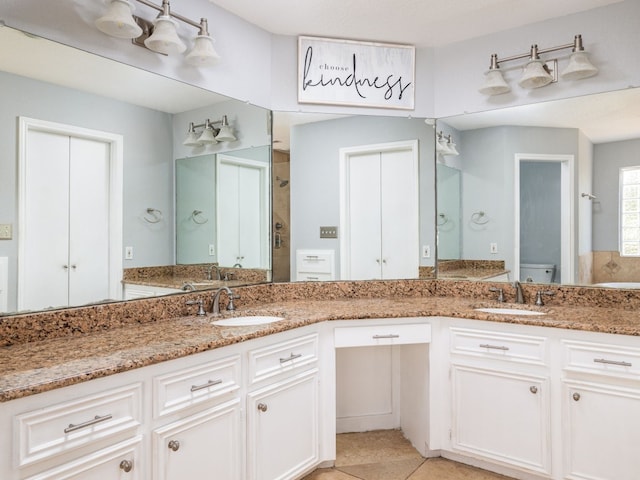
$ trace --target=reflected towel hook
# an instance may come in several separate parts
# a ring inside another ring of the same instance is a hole
[[[192,213],[190,218],[197,224],[204,224],[208,222],[208,218],[207,218],[203,216],[202,215],[203,212],[199,210],[194,210]]]
[[[484,211],[476,211],[478,212],[474,212],[471,216],[471,222],[478,225],[483,225],[488,223],[489,219],[486,215]]]
[[[158,223],[163,220],[163,216],[161,211],[157,209],[151,208],[147,208],[146,211],[146,215],[143,216],[143,218],[146,222],[156,224],[154,223]]]
[[[440,213],[439,215],[438,213],[437,225],[440,226],[444,225],[449,222],[449,220],[445,213]]]
[[[587,198],[589,200],[594,200],[598,198],[594,195],[589,193],[583,193],[580,195],[584,198]]]

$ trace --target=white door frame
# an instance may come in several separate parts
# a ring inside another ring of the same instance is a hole
[[[269,268],[269,259],[271,242],[270,237],[270,220],[269,216],[270,190],[269,185],[270,179],[268,173],[269,164],[267,163],[245,158],[222,154],[216,154],[216,184],[219,180],[220,176],[219,172],[221,164],[229,164],[258,170],[260,175],[260,182],[262,190],[261,195],[263,208],[261,209],[260,220],[261,241],[260,244],[260,266],[250,268]],[[219,259],[220,252],[221,235],[220,215],[216,213],[216,240],[217,254]],[[216,212],[221,204],[219,196],[220,189],[216,188]]]
[[[109,166],[109,200],[110,204],[109,223],[109,298],[121,300],[123,292],[122,288],[123,268],[122,254],[123,234],[123,139],[122,135],[53,122],[25,117],[19,117],[18,144],[18,265],[17,292],[17,310],[21,309],[24,303],[24,260],[26,252],[25,238],[26,212],[26,188],[27,184],[26,171],[28,135],[30,131],[36,131],[92,140],[108,144],[110,153]]]
[[[575,279],[575,253],[576,249],[575,234],[575,214],[574,207],[575,185],[575,156],[571,154],[536,154],[516,153],[514,171],[514,223],[515,227],[513,272],[515,281],[520,278],[520,162],[529,161],[554,162],[559,163],[561,168],[561,219],[569,218],[569,222],[561,222],[561,267],[562,283],[573,284]]]
[[[350,278],[350,228],[349,207],[348,200],[349,196],[348,185],[348,169],[349,161],[351,156],[373,153],[408,150],[412,153],[415,170],[415,193],[419,202],[419,152],[418,139],[410,140],[339,148],[339,174],[340,204],[340,222],[339,226],[340,238],[340,279],[346,279]],[[420,235],[419,216],[418,211],[418,236]]]

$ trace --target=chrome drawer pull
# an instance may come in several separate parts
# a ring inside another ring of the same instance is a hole
[[[620,366],[631,367],[632,365],[631,363],[623,361],[618,361],[608,360],[603,358],[601,359],[596,359],[598,358],[594,359],[594,362],[597,363],[607,364]]]
[[[64,429],[64,433],[68,433],[82,429],[99,423],[108,420],[112,419],[112,415],[109,414],[101,417],[97,415],[92,419],[88,421],[75,425],[71,424],[66,428]]]
[[[302,357],[302,354],[293,354],[293,353],[287,358],[280,358],[280,363],[284,363],[295,360],[296,359]]]
[[[319,280],[319,277],[309,276],[307,276],[307,279],[310,280]]]
[[[206,384],[198,385],[192,385],[190,389],[191,392],[193,392],[207,388],[222,383],[222,380],[209,380]]]
[[[503,346],[498,346],[487,344],[480,344],[479,347],[482,348],[493,349],[497,350],[508,351],[509,349],[509,347]]]
[[[384,335],[373,335],[372,339],[385,339],[394,338],[398,338],[401,336],[398,334],[388,334]]]

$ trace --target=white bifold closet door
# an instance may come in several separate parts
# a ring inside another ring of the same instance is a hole
[[[354,152],[347,157],[346,178],[346,214],[348,221],[344,227],[348,240],[345,258],[348,262],[345,279],[357,280],[417,278],[419,266],[418,198],[417,185],[417,167],[413,151],[407,147],[394,150],[371,151],[360,153]]]
[[[25,241],[22,302],[21,309],[38,309],[76,305],[103,300],[109,298],[109,144],[93,140],[33,130],[28,133],[27,148],[25,205],[26,212],[24,229]]]

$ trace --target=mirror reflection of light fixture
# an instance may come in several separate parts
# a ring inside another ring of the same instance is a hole
[[[453,140],[452,135],[444,136],[443,132],[441,131],[437,133],[436,146],[436,153],[445,156],[452,155],[450,156],[455,156],[460,155]]]
[[[220,130],[219,131],[215,138],[218,141],[235,141],[236,139],[231,128],[228,123],[227,117],[225,114],[222,118]]]
[[[209,66],[214,64],[220,59],[213,45],[213,40],[208,33],[208,20],[202,17],[199,23],[188,18],[171,11],[169,0],[162,0],[162,6],[156,5],[148,0],[135,0],[144,5],[160,12],[154,22],[132,15],[132,4],[127,0],[110,0],[107,12],[95,22],[96,27],[103,32],[114,37],[132,39],[133,43],[158,53],[169,55],[182,53],[188,48],[177,33],[177,19],[199,29],[199,33],[194,39],[193,49],[186,55],[185,62],[195,66]]]
[[[529,52],[499,59],[497,54],[492,54],[490,68],[485,74],[485,84],[479,89],[480,93],[488,95],[497,95],[512,91],[504,79],[499,69],[499,64],[520,59],[528,58],[529,60],[523,69],[523,73],[518,83],[521,88],[530,89],[542,87],[557,81],[557,59],[543,61],[538,55],[565,49],[572,48],[572,52],[567,68],[560,74],[564,80],[576,80],[590,77],[597,74],[598,70],[589,60],[582,43],[582,38],[579,34],[574,37],[573,43],[538,50],[537,44],[532,45]]]
[[[198,124],[190,123],[187,136],[183,142],[183,145],[193,147],[200,147],[206,145],[212,145],[221,142],[231,142],[236,140],[232,127],[230,126],[226,115],[223,115],[221,120],[211,121],[207,118],[204,123]],[[215,128],[215,124],[221,124],[220,128]],[[197,132],[196,129],[204,129],[200,132]]]

